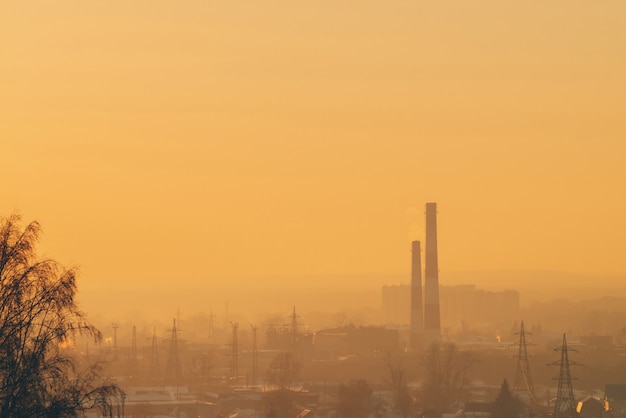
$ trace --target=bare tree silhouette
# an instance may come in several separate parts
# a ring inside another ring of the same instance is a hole
[[[413,400],[409,391],[408,386],[407,369],[402,365],[401,361],[392,359],[392,355],[388,351],[384,358],[385,365],[388,371],[388,375],[387,382],[393,391],[394,395],[394,402],[393,406],[400,416],[404,418],[408,417],[410,415],[413,404]]]
[[[372,408],[372,390],[366,380],[360,379],[351,381],[347,384],[340,384],[338,388],[337,397],[338,401],[337,408],[337,416],[341,418],[364,418],[368,416]]]
[[[289,352],[281,352],[276,355],[270,364],[267,373],[269,383],[280,389],[292,389],[299,374],[300,368],[300,362]]]
[[[468,377],[468,373],[474,362],[469,352],[460,350],[452,343],[445,343],[435,342],[425,352],[421,362],[423,373],[423,384],[422,403],[425,409],[425,416],[439,417],[445,412],[456,402],[462,400],[464,390]]]
[[[22,231],[20,215],[12,215],[7,218],[0,218],[0,418],[23,416],[36,417],[75,417],[79,411],[97,407],[107,416],[112,416],[123,408],[123,392],[114,384],[100,384],[99,373],[102,365],[97,363],[79,371],[74,358],[60,346],[68,343],[78,334],[90,335],[97,341],[101,339],[101,333],[87,321],[75,302],[77,270],[64,268],[53,260],[36,258],[35,247],[42,229],[37,222],[30,223]]]

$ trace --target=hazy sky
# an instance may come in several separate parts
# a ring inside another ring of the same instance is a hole
[[[0,216],[20,211],[26,220],[39,219],[45,230],[41,251],[65,263],[81,265],[83,286],[164,284],[216,286],[226,277],[240,284],[253,277],[277,277],[286,284],[291,275],[397,274],[410,271],[410,239],[424,239],[424,203],[438,201],[440,266],[442,278],[447,270],[544,269],[626,275],[626,2],[620,0],[490,1],[257,1],[67,0],[0,3]]]

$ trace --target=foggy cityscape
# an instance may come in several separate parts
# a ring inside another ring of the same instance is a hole
[[[102,339],[73,333],[58,346],[80,365],[100,364],[99,378],[120,391],[107,396],[107,408],[89,407],[81,412],[86,416],[118,416],[145,417],[160,416],[241,417],[274,416],[281,417],[304,416],[496,416],[499,401],[508,417],[512,410],[520,416],[557,416],[621,414],[626,383],[621,383],[626,372],[624,299],[619,288],[584,299],[563,297],[523,305],[520,290],[484,290],[474,284],[441,285],[439,279],[436,202],[425,203],[426,238],[423,252],[420,240],[411,242],[410,257],[411,274],[407,284],[381,286],[378,306],[368,305],[366,297],[347,309],[331,311],[311,303],[331,296],[317,292],[294,293],[293,307],[268,306],[256,299],[256,312],[235,309],[241,300],[189,313],[185,304],[171,312],[171,323],[161,317],[149,318],[137,310],[113,317],[106,308],[91,318],[102,332]],[[3,253],[14,253],[28,234],[32,224],[13,243],[10,232],[4,232]],[[3,261],[3,286],[11,282],[11,261]],[[7,231],[19,219],[15,217],[5,219],[2,230]],[[308,315],[302,316],[295,305],[302,301]],[[171,305],[178,297],[175,291],[166,296]],[[115,293],[101,296],[108,303],[115,299]],[[12,299],[5,287],[3,300]],[[338,292],[339,301],[347,296]]]
[[[626,3],[569,1],[552,3],[476,2],[270,1],[252,3],[150,0],[93,2],[63,0],[48,3],[0,2],[0,156],[0,418],[28,417],[233,418],[626,418],[626,77]]]

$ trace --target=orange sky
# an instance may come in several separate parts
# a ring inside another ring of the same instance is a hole
[[[180,285],[221,285],[225,276],[239,284],[256,276],[287,282],[290,275],[398,274],[409,271],[409,240],[423,237],[423,204],[431,200],[439,203],[440,268],[443,279],[447,270],[544,269],[626,275],[626,3],[622,1],[432,1],[214,1],[110,0],[99,2],[59,1],[0,3],[0,75],[1,215],[17,211],[44,224],[43,252],[65,263],[81,265],[83,286],[164,284],[172,278]]]

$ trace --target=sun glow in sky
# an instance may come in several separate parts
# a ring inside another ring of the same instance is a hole
[[[240,283],[259,276],[287,284],[289,276],[408,273],[410,239],[424,239],[424,203],[438,201],[440,271],[542,269],[615,275],[625,275],[626,190],[626,3],[621,1],[388,1],[121,1],[3,2],[0,6],[0,74],[1,216],[18,210],[26,221],[37,219],[44,225],[43,251],[63,263],[81,265],[84,286],[161,284],[170,279],[189,285],[215,285],[226,279]]]

